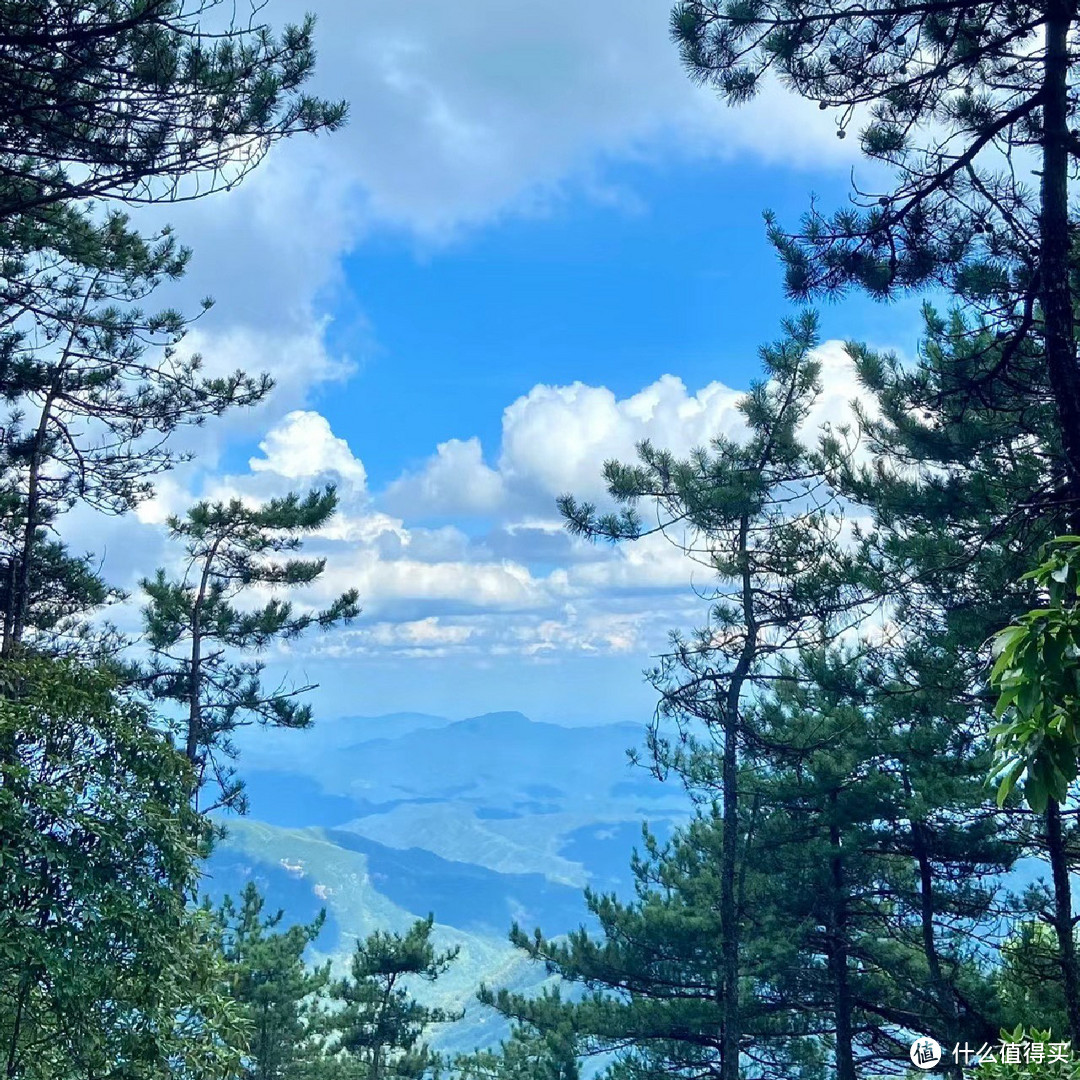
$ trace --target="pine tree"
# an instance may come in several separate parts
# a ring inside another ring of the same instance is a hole
[[[831,475],[837,489],[872,512],[879,536],[873,559],[884,575],[897,647],[891,654],[892,674],[883,673],[877,706],[903,718],[910,704],[970,742],[969,751],[956,759],[971,784],[973,767],[984,763],[994,702],[986,682],[989,666],[988,638],[1033,605],[1032,582],[1019,580],[1039,546],[1066,525],[1070,509],[1058,499],[1065,456],[1043,357],[1036,342],[1027,341],[1014,348],[983,325],[955,314],[947,320],[927,311],[927,333],[920,362],[912,367],[858,346],[851,349],[861,377],[881,413],[861,416],[861,434],[872,450],[872,464],[852,470],[840,454]],[[1042,833],[1021,817],[1012,827],[1017,850],[1032,849],[1050,861],[1054,884],[1053,912],[1044,912],[1058,927],[1060,958],[1066,971],[1076,972],[1075,950],[1066,914],[1072,908],[1064,837],[1055,840],[1054,810],[1048,807]],[[991,377],[1008,352],[1018,381]]]
[[[13,408],[0,432],[0,470],[6,495],[0,504],[0,541],[4,547],[2,655],[13,655],[28,627],[44,630],[55,624],[47,597],[62,582],[76,610],[101,602],[108,594],[83,559],[73,558],[45,534],[77,502],[114,515],[129,511],[152,493],[152,478],[172,466],[179,456],[165,442],[180,426],[201,424],[231,408],[256,404],[270,390],[271,380],[244,375],[204,376],[200,356],[180,356],[176,350],[190,322],[173,309],[149,314],[139,306],[161,283],[182,276],[191,252],[179,247],[168,230],[148,241],[133,231],[125,217],[114,213],[98,224],[87,215],[72,214],[62,253],[52,249],[23,266],[18,274],[24,288],[12,300],[13,319],[0,360],[0,393]]]
[[[663,712],[678,700],[684,721],[703,720],[722,730],[716,751],[687,721],[676,744],[653,735],[655,763],[675,770],[699,799],[718,799],[722,824],[709,848],[734,888],[717,872],[712,896],[693,912],[724,942],[722,909],[738,896],[740,1030],[747,1059],[783,1074],[823,1067],[820,1039],[831,1039],[830,1060],[840,1076],[856,1076],[870,1056],[903,1057],[906,1032],[993,1034],[1003,1015],[985,966],[987,927],[997,915],[995,887],[1023,847],[1014,820],[986,805],[983,777],[988,759],[989,704],[984,684],[987,637],[1026,602],[1010,577],[1030,541],[1052,518],[1061,458],[1052,403],[1000,381],[957,422],[952,388],[995,362],[992,337],[929,314],[924,361],[914,370],[854,345],[850,349],[880,411],[863,410],[859,432],[871,461],[863,466],[851,431],[827,433],[819,456],[800,448],[795,475],[817,493],[817,502],[775,477],[761,488],[762,540],[753,552],[762,573],[742,594],[777,613],[751,671],[737,726],[716,724],[714,685],[732,670],[754,612],[735,588],[721,596],[720,617],[658,670]],[[611,990],[583,1029],[636,1043],[636,1075],[716,1067],[706,1012],[673,1022],[645,1006],[619,1011],[618,992],[694,1001],[687,975],[711,952],[678,951],[654,929],[623,921],[626,909],[600,907],[606,941],[561,952],[519,934],[515,939],[569,977]],[[730,473],[695,474],[645,447],[653,471],[606,466],[613,495],[659,497],[663,521],[699,526],[694,555],[707,557],[725,579],[747,585],[738,560],[717,559],[719,508],[737,489]],[[853,529],[845,556],[829,540],[829,491],[869,510],[874,529]],[[601,519],[564,499],[572,527],[615,538],[634,535],[639,523],[632,511]],[[872,600],[884,606],[854,655],[830,660],[837,629],[852,628]],[[529,1023],[553,1017],[515,999],[509,1013]],[[1016,353],[1037,379],[1041,360],[1029,342]],[[682,977],[649,969],[649,956],[668,957]],[[732,786],[727,734],[734,729],[740,747]],[[722,961],[715,970],[714,1000],[727,994]],[[734,815],[722,796],[734,786],[738,795]],[[713,1015],[713,1032],[728,1021]]]
[[[247,1080],[294,1080],[304,1074],[309,1058],[320,1050],[320,994],[327,988],[330,978],[329,965],[310,969],[304,959],[305,950],[318,936],[325,921],[325,910],[311,924],[297,924],[279,930],[285,913],[263,914],[265,902],[254,883],[247,883],[237,904],[227,897],[216,914],[222,928],[222,947],[227,966],[227,986],[230,999],[243,1005],[250,1028],[244,1071]]]
[[[250,659],[275,642],[295,639],[311,628],[327,629],[358,615],[356,590],[347,590],[321,611],[296,611],[291,603],[274,597],[255,607],[243,602],[246,593],[254,588],[287,589],[310,585],[322,575],[326,560],[283,557],[301,548],[304,537],[322,528],[335,512],[338,500],[333,486],[301,495],[291,494],[253,507],[236,498],[227,503],[197,502],[184,517],[168,519],[170,537],[183,543],[185,570],[181,578],[170,578],[163,569],[142,584],[148,600],[144,613],[148,644],[154,652],[144,681],[156,699],[175,702],[183,709],[179,724],[184,752],[197,771],[193,795],[211,779],[220,790],[216,805],[244,811],[243,789],[230,762],[237,754],[231,736],[238,727],[254,723],[302,729],[312,723],[312,708],[297,698],[314,687],[263,686],[263,662]]]
[[[785,325],[786,338],[761,351],[767,375],[740,404],[749,432],[744,442],[716,438],[710,451],[698,450],[685,462],[643,443],[639,466],[609,462],[604,469],[610,496],[627,507],[619,514],[597,515],[595,508],[565,496],[559,504],[572,532],[615,540],[636,539],[645,534],[634,505],[643,498],[655,503],[660,524],[653,531],[688,534],[685,550],[714,571],[719,581],[708,624],[689,641],[675,634],[672,649],[650,677],[662,696],[658,713],[678,726],[689,753],[654,736],[652,746],[659,773],[674,767],[694,790],[702,779],[695,771],[695,729],[721,741],[719,786],[724,836],[719,852],[720,924],[723,957],[718,995],[724,1006],[722,1080],[737,1080],[743,1029],[740,1020],[740,913],[737,899],[741,817],[738,782],[747,695],[774,676],[779,659],[802,643],[826,638],[857,617],[862,598],[856,561],[835,543],[839,521],[815,453],[802,442],[800,428],[818,391],[819,365],[811,353],[817,342],[815,318],[808,315]]]
[[[704,807],[664,845],[645,831],[645,853],[632,861],[635,894],[628,899],[586,891],[586,900],[600,932],[580,928],[563,942],[514,928],[512,941],[572,987],[557,987],[537,997],[483,989],[480,997],[509,1017],[545,1033],[567,1032],[584,1056],[611,1055],[615,1060],[609,1075],[620,1080],[655,1080],[660,1077],[719,1076],[723,1066],[723,1003],[717,992],[722,963],[719,858],[723,843],[723,819],[720,807]],[[825,1080],[836,1058],[827,1048],[835,1003],[813,947],[823,936],[812,921],[828,892],[814,889],[822,861],[802,822],[780,831],[756,794],[744,800],[738,888],[744,923],[740,951],[741,1052],[747,1073],[774,1079]],[[739,783],[744,792],[752,791],[756,764],[743,770]]]
[[[564,1029],[547,1032],[537,1032],[517,1024],[497,1050],[485,1050],[456,1058],[453,1063],[452,1074],[455,1080],[579,1080],[580,1073],[572,1034]]]
[[[979,1043],[994,1039],[1005,1016],[981,941],[998,915],[993,903],[999,876],[1014,850],[980,834],[979,801],[965,821],[959,799],[929,805],[927,864],[933,872],[935,907],[928,914],[920,900],[921,868],[905,832],[917,803],[905,784],[905,767],[922,778],[930,766],[900,757],[890,714],[876,716],[862,687],[861,658],[832,651],[799,656],[800,672],[787,665],[744,713],[737,876],[741,1057],[753,1075],[782,1078],[857,1077],[874,1068],[903,1067],[913,1033]],[[721,1074],[724,1010],[717,989],[722,969],[721,877],[724,834],[722,809],[704,804],[693,821],[662,846],[646,834],[646,854],[633,863],[636,896],[630,900],[586,892],[588,906],[601,932],[579,929],[564,942],[514,928],[511,940],[581,992],[527,995],[484,991],[481,998],[511,1018],[544,1031],[569,1030],[586,1054],[616,1054],[612,1076],[632,1080]],[[712,749],[700,745],[683,763],[702,797],[721,792],[722,765]],[[945,754],[935,769],[948,775],[951,762]]]
[[[715,87],[733,104],[753,96],[770,71],[800,96],[839,113],[838,135],[858,120],[863,154],[894,172],[893,188],[879,195],[855,191],[854,204],[830,216],[813,207],[797,233],[786,232],[771,218],[771,233],[786,264],[788,291],[800,298],[857,285],[880,297],[933,284],[945,285],[979,312],[1007,343],[984,374],[991,382],[1016,376],[1011,363],[1023,342],[1037,341],[1054,400],[1068,483],[1062,494],[1073,501],[1080,496],[1080,373],[1075,344],[1070,252],[1074,230],[1069,214],[1069,176],[1080,148],[1075,132],[1077,103],[1071,72],[1078,34],[1076,5],[1063,1],[958,4],[946,0],[821,4],[769,0],[684,0],[673,9],[672,30],[692,76]],[[1037,186],[1028,181],[1029,169],[1040,177]]]
[[[261,6],[253,9],[247,24],[231,18],[219,0],[188,4],[174,0],[2,0],[0,16],[0,220],[15,215],[35,216],[59,203],[104,198],[136,202],[194,198],[234,185],[257,165],[273,142],[295,133],[337,129],[344,121],[345,107],[301,92],[314,67],[313,20],[310,16],[276,36],[260,20]]]
[[[1054,928],[1038,917],[1017,921],[1009,937],[1002,943],[1001,952],[1002,962],[996,978],[1004,1010],[1008,1015],[1027,1017],[1029,1026],[1060,1032],[1068,1030],[1067,1015],[1058,942]],[[1044,898],[1039,896],[1034,898],[1022,898],[1021,903],[1030,910],[1037,911],[1046,904]]]
[[[838,1076],[857,1077],[869,1060],[906,1059],[911,1032],[932,1035],[943,1043],[992,1039],[1005,1020],[993,990],[982,942],[1001,914],[995,902],[998,884],[1017,854],[986,806],[980,771],[987,760],[963,724],[952,725],[907,685],[904,700],[879,696],[881,656],[833,649],[803,652],[791,678],[777,680],[759,709],[757,731],[763,749],[748,785],[761,806],[760,848],[771,871],[765,879],[775,908],[794,904],[794,914],[776,916],[778,927],[806,927],[804,962],[797,966],[796,983],[834,1019]]]
[[[410,981],[435,982],[458,956],[457,946],[438,953],[430,939],[434,921],[432,916],[415,922],[405,934],[377,931],[356,944],[348,976],[332,984],[330,994],[341,1006],[333,1015],[332,1023],[335,1034],[331,1044],[331,1054],[340,1056],[361,1069],[364,1080],[420,1080],[437,1070],[440,1060],[422,1039],[430,1025],[452,1021],[461,1017],[443,1009],[420,1004],[410,993]]]

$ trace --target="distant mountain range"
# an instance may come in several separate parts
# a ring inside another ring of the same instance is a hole
[[[415,918],[434,912],[439,944],[460,944],[461,958],[433,991],[435,1000],[466,1009],[466,1018],[438,1034],[436,1045],[451,1052],[493,1042],[506,1033],[499,1018],[473,1001],[478,983],[521,988],[541,985],[546,973],[522,959],[505,939],[512,921],[560,935],[586,921],[582,887],[625,893],[630,884],[629,861],[644,819],[662,837],[687,814],[687,800],[676,784],[664,784],[627,762],[627,750],[642,743],[643,729],[634,723],[572,728],[533,722],[520,713],[506,711],[457,721],[415,713],[328,721],[307,732],[266,730],[250,733],[241,750],[251,807],[250,817],[227,820],[228,834],[210,860],[204,890],[212,896],[238,892],[252,877],[268,897],[268,907],[285,909],[287,922],[309,920],[323,906],[329,915],[315,954],[343,964],[357,939],[376,929],[404,930]]]

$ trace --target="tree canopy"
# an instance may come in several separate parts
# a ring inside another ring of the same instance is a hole
[[[91,197],[140,202],[196,198],[235,185],[260,162],[274,142],[293,133],[332,130],[344,123],[345,104],[327,102],[302,92],[315,64],[312,16],[275,34],[259,20],[260,6],[245,23],[220,0],[4,0],[0,13],[0,220]]]

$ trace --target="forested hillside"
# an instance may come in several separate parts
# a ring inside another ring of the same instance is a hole
[[[383,123],[405,144],[435,132],[474,176],[499,186],[495,131],[510,139],[511,93],[465,118],[451,79],[438,91],[440,53],[389,35],[378,64],[326,44],[360,86],[370,76],[425,104],[415,131],[398,116],[350,115],[316,72],[317,17],[199,0],[0,0],[0,1064],[9,1080],[578,1080],[854,1080],[882,1076],[1080,1077],[1080,968],[1074,874],[1080,851],[1080,360],[1077,353],[1080,8],[1069,2],[679,0],[669,30],[693,95],[738,111],[772,95],[825,114],[838,140],[857,143],[851,181],[807,196],[802,218],[760,207],[792,308],[780,327],[753,327],[764,346],[720,426],[702,425],[720,384],[666,414],[667,375],[614,411],[663,434],[630,442],[588,386],[514,383],[514,355],[475,360],[482,380],[513,386],[500,459],[485,463],[479,441],[441,435],[433,465],[371,477],[296,381],[320,365],[298,354],[273,362],[273,332],[243,353],[239,330],[212,337],[212,300],[181,310],[193,254],[164,219],[204,200],[227,208],[263,175],[358,124],[375,156]],[[396,204],[377,176],[330,158],[350,213],[274,223],[289,240],[252,288],[263,312],[345,302],[358,339],[367,317],[342,264],[303,300],[274,292],[276,276],[356,218],[356,244],[392,245],[428,163],[418,154]],[[310,671],[338,673],[338,700],[359,700],[368,681],[425,709],[435,669],[449,714],[507,663],[520,665],[501,697],[560,684],[576,722],[533,722],[520,712],[352,717]],[[923,305],[908,340],[824,341],[821,324],[866,302]],[[616,721],[587,714],[618,691],[574,665],[602,652],[644,670],[656,709]],[[532,48],[559,68],[542,35],[523,34],[516,52],[474,56],[469,70],[530,88]],[[490,215],[557,220],[567,191],[542,167],[534,190]],[[416,261],[443,258],[478,212],[467,199],[452,227],[430,206]],[[610,146],[599,135],[588,196],[632,218],[648,211],[601,170]],[[325,362],[323,407],[339,421],[353,408],[343,388],[381,349],[373,343],[363,364]],[[503,18],[468,0],[443,32],[448,50]],[[716,301],[709,277],[682,267],[680,321]],[[513,322],[495,301],[474,294],[457,319]],[[589,78],[631,60],[591,37]],[[451,413],[456,372],[448,361],[429,387]],[[269,196],[237,213],[245,229],[280,212]],[[689,208],[696,221],[729,222],[721,196]],[[638,162],[671,149],[662,137],[623,150]],[[671,615],[668,638],[653,648],[643,626]],[[578,485],[550,499],[550,476]],[[440,314],[416,296],[415,322]],[[528,567],[504,552],[528,544]]]

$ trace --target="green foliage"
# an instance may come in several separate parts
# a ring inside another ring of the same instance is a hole
[[[1016,623],[999,631],[994,640],[995,661],[990,680],[999,693],[996,714],[1006,718],[992,730],[996,745],[994,773],[998,780],[998,802],[1000,806],[1020,779],[1026,801],[1036,812],[1045,810],[1050,800],[1063,803],[1077,774],[1077,754],[1080,747],[1080,603],[1080,537],[1064,536],[1053,542],[1043,562],[1024,577],[1035,582],[1048,599],[1047,604],[1027,612]]]
[[[763,943],[780,934],[791,960],[777,972],[774,961],[761,965],[767,984],[784,986],[789,1005],[821,1029],[831,1011],[839,1033],[848,1025],[855,1058],[878,1058],[903,1030],[931,1034],[943,1043],[986,1038],[1002,1019],[985,959],[976,945],[982,927],[996,916],[995,899],[1000,878],[1016,857],[995,823],[985,821],[982,776],[970,747],[957,745],[954,728],[940,716],[941,702],[929,703],[908,683],[900,700],[892,696],[898,687],[880,682],[889,670],[880,655],[833,649],[823,652],[804,651],[797,666],[760,705],[754,736],[763,744],[745,786],[760,810],[748,856],[761,876],[746,902],[752,910],[770,913],[758,933]],[[844,1001],[851,1011],[850,1024],[839,1013]]]
[[[1056,1044],[1051,1030],[1025,1029],[1021,1024],[1012,1031],[1001,1029],[999,1042],[1020,1047],[1020,1063],[1000,1061],[1000,1051],[996,1052],[993,1060],[981,1061],[977,1067],[979,1077],[986,1077],[990,1080],[1078,1080],[1080,1076],[1080,1061],[1073,1057],[1071,1049],[1066,1046],[1064,1054],[1053,1055],[1049,1048]],[[1032,1044],[1042,1049],[1041,1053],[1033,1059],[1031,1053]]]
[[[42,529],[31,540],[25,582],[20,575],[26,549],[12,550],[5,572],[0,571],[0,617],[9,628],[10,650],[15,650],[14,632],[17,612],[21,613],[23,630],[29,628],[33,635],[35,648],[59,654],[81,645],[91,638],[95,651],[101,640],[86,621],[89,615],[122,595],[119,590],[111,587],[98,572],[98,561],[91,552],[75,556],[61,541],[46,539]],[[5,541],[10,535],[6,530],[1,535]]]
[[[126,513],[152,494],[152,479],[179,458],[165,440],[181,426],[197,425],[234,407],[255,405],[269,391],[272,381],[236,372],[227,376],[204,376],[199,355],[182,356],[176,351],[190,322],[177,311],[145,312],[140,305],[162,282],[183,275],[190,252],[179,247],[168,229],[148,240],[134,233],[124,215],[113,213],[98,222],[88,213],[67,213],[62,231],[43,229],[43,250],[9,248],[4,269],[8,278],[4,330],[0,338],[0,395],[12,407],[0,430],[0,552],[6,556],[0,595],[3,602],[3,653],[10,656],[29,627],[37,631],[69,631],[73,615],[102,602],[111,595],[83,559],[73,558],[45,533],[76,503],[112,514]],[[58,588],[69,601],[63,617],[56,614]]]
[[[229,761],[236,755],[230,735],[238,726],[254,723],[300,728],[311,724],[311,707],[296,700],[308,688],[264,687],[260,677],[264,664],[247,658],[277,641],[294,639],[313,627],[326,629],[357,616],[357,591],[346,591],[322,611],[296,611],[291,603],[275,597],[256,607],[239,602],[253,588],[296,588],[314,583],[325,569],[325,559],[280,558],[301,548],[305,536],[324,526],[336,510],[337,498],[333,487],[303,495],[291,494],[254,507],[235,499],[227,503],[197,503],[184,518],[169,518],[169,536],[183,544],[186,571],[182,577],[171,580],[163,570],[141,584],[148,598],[144,613],[148,641],[154,655],[145,679],[156,699],[176,702],[184,709],[180,724],[186,754],[197,770],[198,784],[212,778],[220,789],[220,804],[243,811],[242,788]]]
[[[636,894],[628,900],[587,891],[586,900],[600,934],[581,928],[560,941],[514,926],[511,941],[580,991],[570,994],[556,988],[535,997],[482,988],[480,999],[519,1023],[558,1039],[572,1037],[580,1054],[614,1056],[610,1077],[624,1080],[719,1075],[723,1060],[724,1001],[717,992],[723,963],[720,872],[724,832],[720,810],[702,811],[690,825],[677,831],[666,846],[645,833],[645,852],[631,863]],[[783,854],[757,872],[762,850],[755,847],[747,863],[740,861],[741,893],[745,923],[740,952],[740,1021],[742,1045],[750,1050],[760,1075],[818,1080],[826,1075],[826,1060],[811,1036],[813,1023],[797,1021],[786,1009],[786,993],[778,986],[784,972],[797,970],[801,959],[789,923],[778,925],[767,943],[760,934],[782,901],[780,892],[767,884]],[[744,807],[742,817],[749,821],[750,808]]]
[[[455,1080],[579,1080],[580,1074],[572,1033],[564,1029],[552,1031],[537,1032],[516,1024],[509,1039],[502,1042],[497,1051],[481,1051],[454,1059],[452,1074]]]
[[[1052,407],[1031,403],[1020,386],[990,379],[1009,344],[957,316],[945,321],[928,309],[923,353],[917,366],[849,345],[873,405],[857,411],[858,430],[827,429],[813,450],[801,429],[815,390],[812,321],[789,329],[789,339],[764,352],[769,376],[744,403],[749,435],[682,462],[645,445],[639,466],[606,465],[609,492],[624,509],[604,515],[567,497],[560,502],[572,531],[616,541],[645,533],[635,502],[655,501],[662,530],[680,529],[689,555],[718,573],[709,626],[665,658],[654,678],[662,697],[659,716],[677,721],[677,739],[653,732],[654,768],[674,770],[702,806],[697,821],[636,865],[637,901],[588,896],[601,936],[579,932],[563,944],[514,930],[514,943],[587,992],[581,997],[484,994],[504,1014],[545,1032],[568,1023],[586,1049],[618,1053],[613,1077],[729,1075],[722,1035],[732,1020],[725,940],[737,934],[737,1019],[743,1062],[761,1076],[856,1077],[871,1060],[904,1069],[911,1031],[950,1041],[988,1041],[1013,1013],[983,945],[986,929],[1002,914],[997,885],[1031,835],[985,805],[991,702],[973,689],[984,675],[986,636],[1030,605],[1030,583],[1015,581],[1032,539],[1052,527],[1062,451]],[[1040,356],[1026,345],[1012,358],[1033,385],[1046,381]],[[842,540],[837,523],[850,505],[869,515]],[[866,635],[855,632],[871,611]]]
[[[995,976],[1004,1015],[1014,1018],[1023,1018],[1026,1023],[1039,1028],[1068,1029],[1059,952],[1053,928],[1040,919],[1025,919],[1015,923],[1010,934],[1001,945],[1001,964]]]
[[[877,418],[862,417],[861,427],[875,452],[871,465],[836,468],[834,483],[848,498],[872,509],[880,537],[871,556],[882,572],[882,594],[888,598],[892,639],[875,709],[889,708],[898,726],[913,714],[934,721],[911,747],[932,769],[934,802],[915,801],[916,814],[933,813],[952,851],[967,855],[976,836],[953,833],[958,811],[989,841],[1046,859],[1052,878],[1052,894],[1033,892],[1017,907],[1007,902],[999,913],[1009,919],[1036,917],[1053,922],[1057,936],[1056,961],[1068,1002],[1068,1031],[1080,1031],[1080,985],[1077,978],[1067,844],[1056,802],[1049,802],[1045,822],[1014,812],[1018,799],[1007,799],[996,816],[977,791],[977,777],[991,771],[994,696],[987,684],[992,636],[1035,604],[1037,585],[1026,575],[1032,553],[1067,525],[1071,505],[1062,495],[1062,479],[1067,471],[1062,432],[1048,386],[1047,359],[1033,340],[1020,343],[993,332],[984,322],[954,314],[948,321],[927,312],[927,338],[919,364],[910,365],[860,349],[853,350],[860,374],[882,411]],[[964,885],[970,873],[956,863],[936,869],[934,877]],[[997,378],[1007,362],[1015,377]]]
[[[771,73],[793,92],[835,115],[838,135],[843,136],[857,117],[866,121],[859,135],[862,153],[892,169],[896,181],[885,194],[856,192],[854,204],[829,217],[814,208],[794,236],[775,228],[773,234],[786,263],[788,287],[799,298],[818,288],[834,290],[855,282],[877,296],[928,282],[958,283],[962,275],[1022,259],[1018,234],[1038,235],[1039,192],[1016,182],[995,149],[1039,146],[1043,135],[1035,121],[1043,80],[1043,55],[1030,45],[1045,29],[1049,8],[1039,4],[974,4],[922,3],[917,1],[817,4],[813,3],[729,0],[681,0],[672,14],[672,32],[691,76],[710,85],[734,105],[757,92]],[[1031,280],[1026,274],[1009,283],[1009,289],[1023,289]]]
[[[119,198],[134,202],[196,197],[237,184],[277,140],[299,131],[333,130],[344,122],[345,105],[325,102],[300,91],[314,69],[313,20],[310,16],[276,36],[258,20],[261,8],[253,9],[246,25],[217,0],[191,5],[169,0],[5,0],[0,6],[0,25],[4,26],[0,79],[8,89],[0,115],[0,219],[86,198]]]
[[[437,1074],[441,1062],[422,1039],[430,1025],[454,1021],[460,1017],[439,1008],[423,1006],[410,995],[410,981],[434,982],[458,956],[458,947],[438,953],[430,939],[434,921],[432,916],[418,921],[404,934],[377,931],[356,944],[348,976],[332,984],[329,994],[341,1006],[333,1013],[332,1024],[334,1035],[329,1052],[359,1069],[363,1080],[417,1080]]]
[[[294,925],[279,931],[284,912],[263,916],[264,900],[250,881],[240,896],[239,907],[227,897],[216,915],[222,926],[222,948],[227,967],[227,985],[230,998],[243,1007],[250,1033],[242,1071],[247,1080],[293,1080],[307,1075],[313,1059],[319,1059],[322,1049],[322,1017],[319,996],[329,984],[329,965],[309,970],[304,961],[305,950],[317,937],[325,920],[325,910],[309,925]]]
[[[604,931],[603,941],[593,943],[582,931],[565,947],[516,933],[514,941],[564,975],[596,990],[577,1006],[552,996],[532,1002],[510,997],[490,999],[510,1015],[547,1030],[565,1013],[592,1049],[610,1050],[633,1044],[617,1066],[618,1076],[688,1075],[711,1069],[728,1078],[737,1075],[740,1045],[754,1045],[757,1061],[789,1075],[818,1075],[824,1062],[800,1037],[803,1027],[762,1008],[754,988],[759,959],[753,879],[755,802],[748,800],[750,771],[741,767],[747,756],[757,762],[753,702],[784,669],[784,657],[834,632],[859,606],[861,591],[856,563],[834,542],[839,519],[821,475],[821,457],[803,442],[800,431],[820,390],[815,318],[808,315],[785,325],[786,338],[761,351],[766,375],[739,404],[749,430],[743,440],[718,439],[683,462],[646,444],[639,448],[639,466],[605,465],[610,496],[627,508],[617,515],[601,515],[565,496],[560,505],[572,531],[619,541],[644,535],[635,505],[643,498],[655,504],[659,529],[717,575],[708,624],[688,640],[673,634],[673,648],[649,676],[662,695],[659,716],[674,722],[680,738],[671,741],[658,724],[651,743],[655,770],[674,770],[706,808],[692,828],[674,838],[670,849],[637,866],[639,902],[626,906],[609,897],[588,897]]]
[[[188,805],[189,764],[156,730],[144,708],[117,691],[106,677],[73,663],[36,659],[6,662],[0,672],[0,1048],[9,1076],[55,1080],[66,1077],[195,1078],[206,1080],[234,1075],[244,1034],[242,1017],[220,990],[223,972],[209,921],[186,907],[185,897],[195,885],[206,829]]]
[[[77,505],[122,515],[153,494],[153,478],[183,457],[167,441],[178,429],[261,400],[272,384],[267,376],[205,375],[200,358],[179,351],[191,319],[174,310],[146,311],[143,305],[159,285],[182,277],[190,256],[168,229],[144,237],[108,201],[151,202],[194,198],[239,182],[280,137],[340,127],[346,109],[302,92],[314,66],[311,17],[275,36],[252,10],[246,25],[219,0],[0,0],[0,280],[0,631],[0,1067],[10,1079],[215,1080],[240,1074],[249,1018],[256,1052],[271,1062],[258,1076],[280,1076],[308,998],[329,976],[304,970],[301,955],[317,926],[272,933],[274,919],[260,923],[254,896],[225,934],[231,951],[222,955],[222,924],[208,911],[189,908],[211,829],[192,803],[209,745],[218,750],[237,713],[275,722],[304,724],[309,717],[281,692],[261,692],[257,663],[231,665],[217,653],[189,671],[195,743],[178,753],[160,718],[127,689],[120,634],[88,624],[87,615],[121,593],[103,580],[91,556],[74,553],[58,537],[64,514]],[[291,549],[299,531],[317,527],[334,508],[328,491],[306,500],[281,499],[258,515],[235,510],[209,558],[201,580],[213,591],[222,562],[245,577],[215,592],[209,640],[254,651],[315,621],[328,626],[356,610],[350,593],[310,619],[272,602],[255,617],[229,607],[232,585],[288,585],[317,578],[322,563],[294,561],[271,569],[264,556]],[[269,1000],[254,963],[275,974],[276,1007]],[[54,659],[60,653],[96,657],[99,669]],[[178,697],[161,662],[162,698]],[[214,727],[208,735],[199,724],[204,708]]]
[[[825,5],[797,0],[678,0],[670,27],[692,77],[712,86],[733,105],[754,94],[771,74],[801,97],[835,114],[839,138],[858,119],[863,154],[892,174],[883,191],[855,187],[843,207],[831,214],[815,203],[796,229],[785,228],[768,213],[769,236],[785,264],[787,292],[799,300],[842,293],[853,286],[881,299],[911,290],[945,287],[1005,345],[986,384],[967,387],[976,394],[990,384],[1020,386],[1026,363],[1012,364],[1032,347],[1043,355],[1067,469],[1058,489],[1067,500],[1080,494],[1080,376],[1075,337],[1075,227],[1070,215],[1069,184],[1076,151],[1077,105],[1070,68],[1080,39],[1074,12],[1066,5],[1025,2],[957,4],[942,0],[847,0]],[[1039,184],[1029,184],[1018,166],[1018,154],[1037,161]]]

